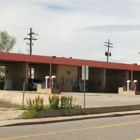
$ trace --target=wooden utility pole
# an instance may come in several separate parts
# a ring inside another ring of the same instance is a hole
[[[30,41],[29,46],[30,44],[30,55],[32,55],[32,45],[33,45],[32,41],[34,40],[34,41],[38,39],[34,38],[33,39],[33,35],[38,35],[36,33],[32,32],[32,28],[30,28],[30,33],[26,34],[29,35],[29,38],[24,38],[24,40],[29,40]]]
[[[107,46],[108,48],[107,52],[105,52],[105,54],[107,57],[107,63],[109,60],[109,56],[111,56],[111,53],[109,52],[109,48],[113,48],[113,47],[109,45],[113,45],[113,43],[110,43],[110,39],[108,39],[108,42],[104,42],[107,44],[103,46]]]
[[[32,41],[34,40],[34,41],[38,39],[34,38],[33,39],[33,35],[38,35],[32,31],[32,28],[30,28],[30,33],[26,34],[29,35],[29,38],[24,38],[24,40],[29,40],[30,41],[29,46],[30,44],[30,55],[32,55],[32,45],[33,45]],[[29,67],[30,71],[30,77],[31,79],[31,74],[32,70],[31,66],[29,66],[30,68]]]

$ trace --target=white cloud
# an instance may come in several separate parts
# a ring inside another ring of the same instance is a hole
[[[85,30],[89,31],[93,31],[106,32],[124,32],[135,31],[139,31],[140,29],[140,25],[101,25],[97,26],[91,26],[85,27],[81,29],[77,30],[78,31],[87,31]]]
[[[98,60],[102,60],[106,61],[106,58],[104,54],[107,49],[104,45],[104,42],[110,39],[113,44],[113,49],[109,49],[112,53],[110,60],[118,62],[135,62],[139,61],[139,55],[136,53],[140,52],[139,48],[140,44],[139,37],[140,39],[139,31],[140,27],[140,19],[139,15],[140,11],[140,0],[129,0],[125,1],[119,0],[97,0],[59,0],[29,0],[20,1],[18,0],[1,0],[0,10],[1,8],[0,17],[1,25],[0,30],[6,30],[9,34],[17,37],[18,42],[13,51],[17,53],[19,49],[22,53],[27,53],[26,48],[30,48],[26,44],[29,40],[24,41],[23,39],[28,36],[30,26],[38,35],[35,37],[39,39],[34,42],[33,50],[33,54],[44,55],[52,55],[77,58]],[[87,30],[75,31],[78,29],[83,29],[83,28]]]

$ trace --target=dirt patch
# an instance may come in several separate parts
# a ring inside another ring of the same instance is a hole
[[[20,116],[24,111],[25,110],[20,110],[16,108],[0,108],[0,121],[4,120],[8,120],[15,119],[19,118],[19,114]]]
[[[0,101],[0,108],[19,108],[20,106],[16,104],[13,104],[7,101],[1,100]]]
[[[0,121],[5,120],[9,120],[14,119],[19,117],[19,115],[20,115],[25,111],[20,109],[22,108],[18,105],[14,104],[13,104],[7,101],[1,100],[0,101]]]

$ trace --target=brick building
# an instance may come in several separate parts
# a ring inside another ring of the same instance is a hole
[[[76,92],[83,91],[83,89],[82,70],[81,66],[85,65],[89,66],[89,80],[86,81],[86,91],[91,92],[102,92],[117,93],[118,91],[118,87],[125,87],[127,83],[125,82],[128,80],[134,80],[140,81],[140,66],[138,65],[127,64],[119,63],[105,62],[89,60],[75,59],[73,58],[55,57],[46,56],[32,55],[23,54],[11,53],[0,52],[0,64],[1,66],[5,66],[5,89],[8,90],[8,89],[12,90],[22,90],[23,88],[23,83],[21,82],[25,81],[26,85],[26,90],[28,90],[28,80],[29,76],[28,74],[29,68],[33,68],[32,69],[34,73],[34,78],[39,78],[44,82],[45,82],[45,78],[46,76],[55,75],[56,78],[55,78],[53,82],[55,88],[62,87],[62,91],[78,91]],[[140,84],[138,81],[138,91],[140,87]]]

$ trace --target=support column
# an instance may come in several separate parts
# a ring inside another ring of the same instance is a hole
[[[106,92],[106,69],[103,69],[103,92]]]

